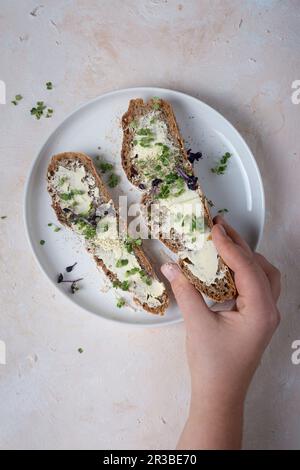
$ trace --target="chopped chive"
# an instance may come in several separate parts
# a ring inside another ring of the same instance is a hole
[[[96,235],[96,228],[93,226],[92,226],[84,220],[81,218],[79,218],[79,219],[75,221],[75,224],[82,235],[87,239],[91,239],[95,237]]]
[[[36,107],[33,107],[30,112],[32,116],[33,114],[38,120],[44,115],[44,111],[46,108],[46,106],[43,101],[37,101]]]
[[[109,224],[107,223],[103,224],[101,224],[99,225],[99,229],[100,233],[104,233],[108,231],[109,229]]]
[[[152,284],[152,280],[151,277],[148,276],[145,272],[141,270],[140,273],[141,280],[145,283],[150,286]]]
[[[117,186],[119,182],[119,176],[118,176],[113,173],[111,173],[108,179],[108,186],[111,188],[113,188]]]
[[[54,232],[59,232],[61,229],[61,227],[59,227],[54,224],[50,222],[49,224],[48,222],[48,227],[52,227]]]
[[[151,129],[147,128],[141,128],[135,133],[139,136],[144,136],[153,137],[153,133],[152,133]]]
[[[45,244],[45,240],[40,240],[40,245],[44,245]]]
[[[112,164],[107,162],[102,161],[98,164],[97,165],[102,173],[106,173],[106,172],[111,170],[113,169],[113,165]]]
[[[132,275],[136,274],[140,272],[140,269],[136,267],[135,267],[131,269],[126,271],[125,275],[127,276],[125,277],[128,277]]]
[[[52,110],[54,109],[48,108],[47,111],[47,113],[45,117],[48,118],[52,117],[54,111]]]
[[[68,193],[62,193],[58,196],[64,201],[68,201],[74,198],[74,196],[78,195],[82,195],[86,192],[84,190],[74,189],[75,190],[72,190]]]
[[[124,291],[128,291],[128,290],[130,286],[130,282],[126,280],[122,282],[118,280],[114,280],[116,281],[113,281],[113,287],[118,288],[119,288]]]
[[[23,96],[19,94],[15,95],[14,101],[13,99],[12,101],[10,102],[16,106],[20,103],[17,103],[23,99]]]
[[[127,291],[128,291],[130,284],[130,282],[128,281],[124,281],[120,284],[122,285],[120,286],[122,290]]]
[[[126,266],[128,263],[128,259],[119,259],[116,264],[116,268],[117,266],[118,268]]]
[[[67,180],[69,178],[65,177],[60,177],[59,180],[58,184],[59,186],[63,186],[63,185]]]
[[[116,305],[118,308],[122,308],[125,304],[125,299],[121,298],[119,298]]]

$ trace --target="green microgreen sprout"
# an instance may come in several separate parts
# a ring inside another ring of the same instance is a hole
[[[228,165],[228,161],[231,157],[231,154],[228,152],[226,152],[221,158],[214,168],[211,168],[211,172],[218,175],[222,175],[224,174],[226,170]]]

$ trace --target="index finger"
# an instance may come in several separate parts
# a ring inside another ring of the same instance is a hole
[[[265,273],[268,278],[274,299],[277,303],[277,301],[280,295],[281,287],[281,280],[280,282],[281,275],[279,270],[274,266],[270,263],[269,263],[265,257],[258,253],[254,253],[254,256],[259,265],[261,266]]]
[[[213,220],[215,224],[220,224],[225,228],[226,232],[229,236],[237,245],[241,246],[244,250],[250,254],[252,254],[253,253],[251,249],[248,244],[241,236],[222,216],[218,215],[213,219]]]

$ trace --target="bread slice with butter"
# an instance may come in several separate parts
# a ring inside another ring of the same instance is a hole
[[[87,250],[93,257],[98,267],[102,269],[113,285],[131,293],[135,302],[149,312],[155,314],[163,315],[168,305],[169,300],[163,283],[159,281],[151,264],[143,252],[140,239],[136,240],[120,236],[118,229],[119,224],[118,211],[113,202],[107,189],[97,171],[91,158],[81,153],[67,152],[53,156],[48,167],[47,176],[48,191],[52,199],[52,206],[60,222],[84,239]]]
[[[158,234],[160,239],[167,247],[178,255],[178,262],[183,272],[199,291],[215,301],[220,302],[236,297],[236,290],[232,274],[230,270],[218,254],[211,237],[211,229],[213,224],[206,199],[193,172],[192,165],[188,158],[172,107],[168,102],[158,98],[153,98],[146,103],[141,99],[134,99],[130,101],[128,110],[123,116],[122,121],[123,133],[122,156],[122,165],[130,182],[143,191],[142,205],[150,229],[153,219],[153,209],[155,205],[159,220]],[[165,234],[165,226],[171,223],[169,231]]]

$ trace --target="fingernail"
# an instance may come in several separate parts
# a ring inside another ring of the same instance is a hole
[[[163,265],[162,264],[161,270],[164,275],[168,280],[170,282],[172,282],[178,275],[181,272],[180,269],[177,264],[173,263],[167,263]]]

